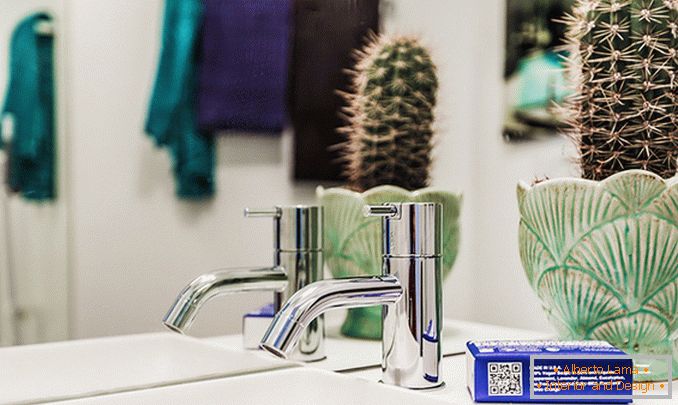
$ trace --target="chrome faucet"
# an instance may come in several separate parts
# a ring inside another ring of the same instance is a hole
[[[280,357],[285,357],[292,352],[302,336],[304,328],[320,315],[333,308],[352,308],[383,304],[382,367],[382,382],[414,389],[423,389],[441,386],[443,382],[440,376],[442,309],[441,296],[442,206],[435,203],[395,203],[378,206],[366,206],[366,216],[382,216],[383,250],[383,272],[381,276],[363,277],[317,281],[296,292],[276,315],[261,343],[262,348]]]
[[[174,303],[163,319],[163,324],[171,330],[182,333],[190,327],[198,311],[207,301],[216,296],[238,292],[257,291],[274,291],[274,308],[277,313],[287,299],[295,292],[304,286],[322,279],[323,264],[322,243],[323,236],[322,229],[323,218],[321,206],[279,206],[269,210],[245,210],[245,217],[272,217],[274,221],[274,266],[266,268],[236,269],[219,270],[198,276],[180,292]],[[316,361],[324,358],[324,319],[320,317],[308,323],[304,331],[300,331],[300,344],[292,359],[304,361]]]

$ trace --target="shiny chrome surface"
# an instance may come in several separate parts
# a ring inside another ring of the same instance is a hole
[[[442,255],[442,205],[433,203],[404,203],[370,207],[368,215],[384,217],[383,226],[383,252],[385,256],[396,257],[434,257]],[[388,209],[391,213],[385,213]]]
[[[322,252],[316,251],[310,252],[299,251],[295,252],[279,252],[275,260],[287,271],[288,281],[285,288],[274,293],[274,305],[276,312],[280,311],[288,299],[297,291],[305,286],[322,279],[323,261]],[[324,323],[324,317],[321,316],[309,324],[299,344],[297,352],[291,357],[296,360],[307,361],[316,361],[325,358],[324,341],[325,334]]]
[[[196,278],[181,291],[173,305],[163,319],[163,324],[173,331],[184,333],[192,324],[199,309],[209,300],[214,297],[237,292],[260,291],[282,291],[287,287],[288,279],[282,267],[274,267],[272,268],[246,269],[234,269],[220,270],[204,274]]]
[[[322,245],[322,208],[315,206],[279,206],[268,209],[245,209],[245,217],[272,217],[274,222],[274,265],[269,268],[221,270],[205,274],[198,277],[182,290],[163,320],[163,324],[173,331],[183,333],[191,324],[202,305],[215,296],[239,292],[256,291],[273,291],[276,313],[292,294],[302,287],[322,279],[323,264]],[[301,338],[297,350],[292,357],[297,360],[306,361],[316,361],[324,358],[324,318],[320,317],[309,323]]]
[[[297,205],[295,206],[278,206],[273,208],[259,209],[245,209],[244,214],[247,217],[271,217],[274,221],[274,249],[277,251],[321,251],[323,244],[322,207],[317,206]]]
[[[393,303],[399,300],[403,292],[399,282],[395,277],[373,276],[344,279],[324,280],[313,283],[303,288],[293,295],[276,315],[262,341],[261,347],[266,350],[280,357],[286,358],[295,348],[301,336],[302,331],[315,319],[328,310],[335,308],[351,308]]]
[[[283,358],[293,351],[305,326],[319,315],[332,308],[349,308],[384,304],[382,347],[382,382],[414,389],[424,389],[437,387],[443,384],[440,374],[442,317],[441,272],[442,207],[438,204],[428,203],[401,203],[366,208],[366,214],[382,216],[384,240],[383,275],[379,277],[363,277],[320,281],[306,286],[293,295],[275,317],[262,341],[261,348]]]
[[[404,387],[420,389],[437,387],[442,384],[439,368],[442,354],[441,347],[442,313],[441,286],[441,258],[385,258],[385,271],[399,279],[401,284],[410,287],[405,289],[402,297],[396,304],[383,308],[382,367],[382,382]]]

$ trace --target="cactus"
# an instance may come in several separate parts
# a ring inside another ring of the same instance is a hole
[[[340,145],[347,176],[351,187],[360,192],[379,185],[395,185],[411,191],[428,186],[433,132],[432,126],[438,86],[436,69],[426,48],[422,47],[416,39],[405,37],[394,37],[371,35],[368,43],[363,49],[356,51],[357,64],[352,74],[352,92],[343,94],[347,104],[343,111],[347,125],[339,130],[347,135],[347,141]]]
[[[567,63],[571,77],[575,80],[576,90],[565,106],[568,114],[569,133],[577,141],[583,178],[601,180],[626,169],[645,169],[666,178],[676,175],[678,164],[678,137],[676,127],[677,93],[678,0],[577,0],[571,13],[562,20],[566,25],[566,47],[569,54]]]

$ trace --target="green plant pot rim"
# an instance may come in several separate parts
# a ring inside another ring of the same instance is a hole
[[[455,197],[461,201],[463,197],[461,193],[457,192],[454,192],[437,187],[427,187],[411,191],[405,189],[401,187],[390,185],[380,185],[367,190],[361,193],[344,187],[336,187],[326,188],[322,186],[318,186],[316,189],[316,194],[321,195],[326,193],[330,194],[342,194],[359,198],[367,198],[375,194],[378,194],[386,192],[395,192],[413,197],[417,197],[423,194],[428,194],[432,193],[445,194]]]

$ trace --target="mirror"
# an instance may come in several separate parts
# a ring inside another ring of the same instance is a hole
[[[56,172],[67,173],[67,153],[65,149],[54,150],[49,142],[59,145],[66,145],[66,76],[64,55],[65,43],[61,37],[52,35],[52,24],[62,25],[66,6],[64,1],[33,0],[24,2],[1,0],[0,5],[0,92],[6,107],[12,102],[15,115],[3,113],[2,132],[5,148],[0,152],[2,163],[2,182],[0,223],[0,343],[6,344],[39,342],[49,340],[62,340],[70,337],[70,296],[69,211],[67,180],[65,176],[51,178],[49,166],[53,165]],[[30,140],[41,139],[42,146],[36,148],[35,158],[30,164],[38,163],[36,169],[25,171],[20,161],[8,162],[9,146],[14,133],[20,131],[28,135],[17,149],[15,156],[30,153]],[[37,58],[42,61],[45,74],[38,79],[32,74],[32,66],[23,63]],[[53,88],[55,92],[34,98],[27,94],[36,94],[38,80]],[[17,28],[21,24],[35,26],[33,33],[18,33]],[[17,117],[30,117],[32,128],[16,122]],[[16,98],[22,95],[37,102],[28,107]],[[16,193],[7,191],[7,184],[23,190]],[[53,105],[53,116],[38,116],[49,110]],[[36,52],[36,58],[29,56],[29,52]],[[10,72],[14,78],[10,89]]]
[[[518,179],[575,174],[568,142],[557,136],[513,145],[502,140],[507,1],[409,0],[354,1],[316,0],[237,2],[240,20],[206,2],[197,49],[189,48],[190,64],[162,67],[163,54],[182,51],[178,30],[195,27],[190,8],[176,15],[164,10],[171,1],[0,0],[0,94],[8,94],[10,75],[21,76],[26,65],[11,65],[13,33],[22,22],[39,12],[50,16],[51,27],[37,26],[33,40],[50,38],[53,53],[51,81],[54,91],[54,198],[29,199],[24,191],[2,191],[0,218],[0,344],[7,345],[163,330],[160,321],[181,288],[198,275],[221,267],[270,266],[273,262],[273,233],[270,219],[244,219],[243,208],[316,203],[316,188],[346,185],[336,145],[345,139],[335,129],[346,124],[338,115],[346,101],[335,90],[349,90],[350,78],[344,70],[353,67],[354,58],[347,49],[363,47],[368,30],[415,38],[428,50],[437,70],[438,89],[435,112],[431,186],[464,194],[460,217],[461,243],[455,265],[444,286],[445,317],[534,329],[549,329],[539,304],[525,279],[518,255],[516,185]],[[199,314],[191,335],[210,336],[240,332],[242,315],[272,301],[272,293],[220,296]],[[187,99],[177,77],[193,81],[201,96]],[[189,115],[171,122],[173,108],[181,108]],[[6,117],[2,125],[6,140],[13,139]],[[252,12],[247,3],[261,6],[253,20]],[[12,153],[7,147],[0,153],[5,162]],[[175,138],[172,131],[179,130],[187,137]],[[174,37],[174,50],[164,47]]]

